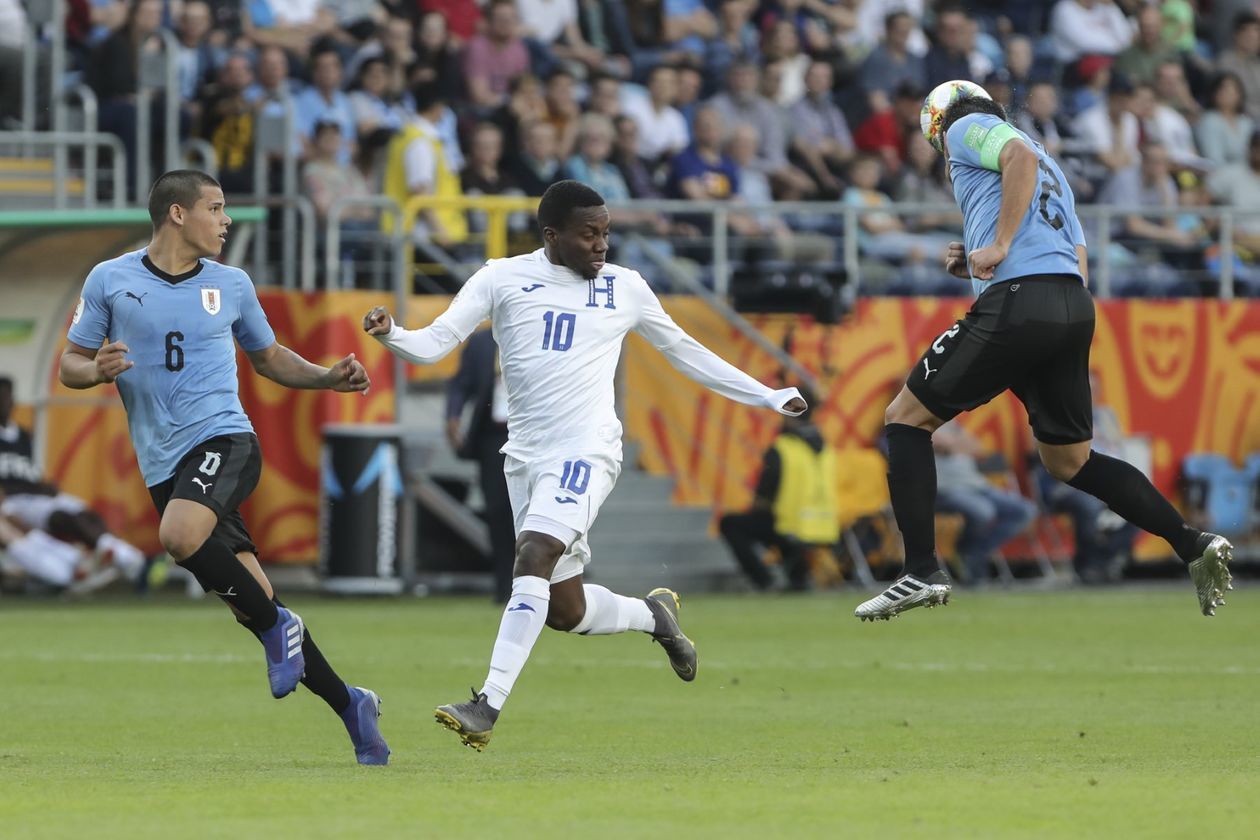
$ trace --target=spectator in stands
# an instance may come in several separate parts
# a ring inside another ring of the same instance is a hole
[[[790,109],[789,115],[792,128],[792,149],[803,163],[825,197],[837,198],[842,188],[838,177],[856,152],[854,140],[844,115],[834,102],[833,94],[834,72],[829,62],[819,60],[812,63],[806,78],[806,95]]]
[[[518,0],[518,7],[521,11],[524,34],[539,47],[545,48],[543,57],[535,54],[536,66],[550,70],[566,65],[582,75],[605,68],[608,57],[605,52],[589,43],[583,31],[578,0]],[[590,4],[583,4],[589,12]]]
[[[24,45],[28,38],[27,17],[23,2],[19,0],[0,0],[0,127],[4,127],[8,119],[20,120],[22,107],[23,55]],[[42,85],[37,84],[37,97],[42,97]],[[41,100],[37,105],[37,110],[42,111],[46,105]],[[36,70],[42,78],[45,74],[41,67]]]
[[[1253,120],[1260,119],[1260,18],[1253,10],[1237,15],[1235,22],[1233,46],[1218,57],[1217,66],[1220,71],[1233,73],[1241,82],[1244,93],[1244,110]]]
[[[244,94],[247,101],[256,108],[264,107],[268,102],[277,101],[286,97],[296,96],[301,91],[301,85],[288,77],[289,67],[287,54],[281,47],[275,46],[262,47],[258,52],[256,72],[256,81],[247,88]]]
[[[1164,146],[1173,167],[1177,169],[1204,169],[1210,163],[1199,155],[1191,125],[1179,113],[1159,100],[1152,84],[1143,83],[1135,86],[1132,104],[1133,114],[1139,118],[1141,135],[1144,139],[1154,141]]]
[[[651,70],[647,84],[649,97],[633,99],[626,103],[625,113],[634,119],[639,129],[640,155],[652,163],[671,157],[687,147],[690,139],[686,121],[673,105],[677,97],[677,71],[669,65],[659,65]]]
[[[1032,84],[1029,90],[1026,106],[1016,118],[1015,123],[1018,128],[1043,145],[1051,156],[1058,157],[1063,145],[1063,140],[1057,123],[1059,105],[1057,89],[1053,83],[1046,81],[1040,81]]]
[[[389,94],[389,77],[388,64],[385,58],[378,56],[366,60],[360,64],[356,80],[348,97],[358,136],[366,135],[378,128],[396,132],[407,119],[407,113],[400,103],[387,101]]]
[[[372,37],[362,43],[349,60],[346,69],[346,76],[357,79],[360,65],[369,58],[383,58],[387,61],[389,80],[389,89],[397,98],[404,98],[409,88],[409,74],[423,69],[413,39],[413,23],[408,17],[387,17],[381,25],[376,27]],[[430,27],[439,37],[439,44],[449,39],[445,21],[440,15],[434,14],[431,19]],[[411,85],[421,83],[417,78]]]
[[[1021,35],[1012,35],[1007,39],[1005,47],[1005,71],[1009,81],[1016,116],[1022,112],[1026,106],[1031,87],[1034,83],[1033,72],[1033,64],[1034,58],[1032,42],[1028,37]]]
[[[1229,72],[1223,72],[1214,79],[1208,95],[1209,109],[1202,115],[1196,128],[1199,147],[1204,157],[1219,167],[1231,167],[1244,165],[1248,159],[1248,148],[1255,129],[1255,121],[1244,112],[1244,93],[1241,81],[1237,75]]]
[[[883,173],[879,158],[870,154],[862,154],[855,158],[849,169],[849,185],[843,196],[843,205],[863,210],[858,219],[859,235],[859,250],[862,255],[912,266],[922,266],[932,261],[938,261],[945,252],[952,235],[931,232],[913,233],[908,230],[902,218],[889,210],[893,203],[891,198],[879,189]]]
[[[897,10],[888,14],[885,20],[883,41],[867,57],[861,67],[860,82],[862,89],[867,93],[869,108],[876,113],[890,109],[894,89],[907,84],[917,90],[926,88],[927,78],[923,57],[910,52],[909,43],[912,35],[917,29],[917,24],[907,11]]]
[[[792,25],[804,50],[810,54],[824,53],[832,50],[831,25],[850,19],[852,15],[840,6],[827,3],[822,0],[777,0],[765,7],[760,19],[763,29],[777,24],[782,21]]]
[[[1073,123],[1074,149],[1093,156],[1105,169],[1104,178],[1138,164],[1139,121],[1131,111],[1133,88],[1126,78],[1116,75],[1111,78],[1106,101],[1090,108],[1079,115]]]
[[[1222,167],[1213,172],[1208,183],[1209,189],[1217,201],[1240,211],[1235,222],[1234,241],[1237,246],[1255,255],[1260,254],[1260,132],[1256,132],[1249,139],[1247,166],[1234,165]]]
[[[943,212],[922,213],[906,218],[906,226],[912,233],[946,231],[954,233],[962,230],[962,214],[954,205],[954,196],[947,179],[944,159],[920,133],[909,138],[908,164],[903,167],[894,189],[894,197],[898,203],[929,204],[940,204],[949,208]]]
[[[625,3],[605,0],[579,0],[579,32],[593,52],[587,59],[587,67],[590,74],[609,74],[619,78],[630,78],[644,58],[633,38]],[[596,53],[603,58],[595,64],[590,60]]]
[[[905,47],[911,55],[923,57],[930,47],[928,39],[920,25],[925,19],[927,3],[923,0],[860,0],[860,2],[847,2],[842,5],[852,10],[853,19],[851,32],[839,34],[838,43],[851,53],[860,56],[877,47],[881,40],[887,38],[889,21],[893,14],[904,14],[909,25]],[[900,79],[886,90],[890,98],[892,91],[904,79]],[[922,86],[926,84],[926,79],[914,78],[910,81]]]
[[[721,112],[711,105],[700,108],[696,116],[694,138],[692,144],[673,158],[670,164],[669,191],[672,196],[699,201],[730,201],[738,193],[738,178],[735,163],[723,152],[722,143],[725,131]]]
[[[589,83],[589,93],[586,107],[589,112],[601,114],[613,121],[623,114],[622,83],[616,76],[601,74],[592,78]]]
[[[253,190],[253,156],[255,112],[245,93],[253,83],[253,71],[248,57],[242,53],[233,53],[228,56],[219,72],[217,82],[205,88],[200,103],[201,114],[198,135],[210,143],[214,149],[219,169],[217,177],[226,195],[252,194]]]
[[[545,121],[549,113],[541,82],[534,76],[526,74],[513,79],[511,83],[511,94],[506,104],[495,112],[492,119],[503,130],[507,161],[510,168],[515,169],[523,154],[525,127],[537,121]]]
[[[1082,584],[1098,584],[1116,582],[1122,579],[1124,567],[1128,561],[1137,529],[1112,512],[1098,499],[1050,476],[1038,459],[1033,478],[1047,512],[1065,514],[1071,519],[1074,536],[1073,568]],[[1095,451],[1116,458],[1125,458],[1124,442],[1114,411],[1102,402],[1100,382],[1097,376],[1091,371],[1090,383],[1093,400],[1093,418],[1094,436],[1090,447]]]
[[[755,5],[745,0],[722,0],[717,12],[718,32],[707,44],[705,56],[705,73],[711,87],[717,87],[727,76],[732,65],[743,62],[756,64],[760,58],[760,41],[756,28],[751,21]]]
[[[1085,55],[1116,56],[1129,46],[1133,37],[1133,29],[1124,12],[1113,0],[1059,0],[1053,8],[1049,27],[1057,60],[1064,64],[1072,64]]]
[[[786,587],[796,592],[810,589],[810,573],[805,554],[810,546],[833,546],[840,537],[840,522],[837,495],[835,454],[811,419],[812,409],[799,417],[785,418],[780,435],[764,454],[751,508],[744,513],[724,515],[720,521],[720,531],[742,569],[756,588],[763,591],[781,587],[761,556],[762,550],[773,546],[780,552],[780,567],[786,577]]]
[[[559,141],[554,125],[544,120],[540,120],[524,126],[524,147],[514,174],[517,181],[526,194],[532,196],[541,196],[549,186],[562,179],[562,162],[559,156]]]
[[[176,30],[178,45],[177,61],[179,94],[186,110],[191,110],[194,117],[197,96],[203,84],[207,82],[217,63],[216,54],[208,39],[211,29],[211,17],[208,5],[202,0],[188,0],[180,12],[178,26]]]
[[[906,157],[906,145],[909,137],[920,132],[919,123],[922,102],[925,92],[908,84],[904,84],[896,90],[891,109],[874,113],[863,122],[854,135],[855,145],[859,150],[878,154],[885,169],[894,174],[899,171]]]
[[[311,200],[320,224],[318,231],[324,231],[328,213],[334,201],[344,198],[364,198],[375,193],[361,169],[355,165],[344,165],[340,163],[344,141],[338,123],[322,121],[316,124],[312,144],[312,155],[303,168],[303,185],[305,195]],[[351,205],[342,212],[341,219],[348,224],[359,222],[375,224],[376,212],[372,207]]]
[[[329,37],[341,48],[345,51],[357,49],[375,37],[381,12],[381,8],[375,0],[335,0],[326,4],[333,16],[334,24],[329,33]]]
[[[336,17],[331,7],[307,0],[267,0],[263,2],[241,3],[242,32],[248,40],[259,47],[278,46],[296,55],[307,55],[315,43],[332,34],[336,28]]]
[[[544,96],[547,108],[546,120],[555,128],[557,147],[557,156],[562,160],[567,159],[572,153],[577,143],[578,123],[581,116],[581,107],[575,94],[575,80],[571,72],[564,69],[556,69],[547,79]]]
[[[1013,489],[1004,489],[992,483],[981,469],[981,461],[993,462],[996,458],[956,421],[950,421],[935,432],[932,438],[936,459],[938,512],[961,514],[965,522],[957,544],[967,585],[981,585],[989,579],[989,560],[1003,545],[1026,529],[1036,517],[1036,506]],[[1009,467],[1002,463],[996,472],[1009,476]]]
[[[492,122],[482,122],[476,126],[471,137],[468,162],[459,175],[464,196],[525,196],[524,192],[513,175],[504,165],[504,136],[500,127]],[[489,225],[486,212],[471,208],[467,215],[470,232],[485,234]],[[508,231],[515,237],[528,231],[530,222],[528,214],[514,213],[508,215]]]
[[[1213,54],[1219,56],[1231,47],[1236,29],[1236,23],[1240,13],[1255,13],[1255,0],[1212,0],[1210,18],[1207,22],[1209,34],[1209,48]]]
[[[698,62],[705,55],[707,41],[718,34],[718,21],[701,0],[663,0],[662,7],[663,40],[674,50],[686,53]]]
[[[1193,94],[1189,85],[1184,68],[1180,60],[1170,60],[1162,63],[1156,68],[1155,87],[1158,97],[1166,104],[1173,108],[1194,126],[1202,114],[1203,108]]]
[[[505,104],[508,100],[511,81],[529,72],[530,64],[529,50],[519,33],[518,12],[513,0],[492,0],[486,11],[486,25],[484,33],[474,36],[469,42],[464,52],[463,71],[468,95],[472,105],[483,112],[489,112]]]
[[[456,197],[462,195],[459,176],[448,164],[449,156],[437,125],[447,110],[436,85],[420,85],[412,92],[417,111],[389,144],[383,182],[383,193],[403,207],[414,196]],[[467,240],[467,221],[462,211],[451,209],[425,209],[419,214],[413,234],[417,241],[427,241],[448,249]],[[382,231],[392,233],[394,222],[392,214],[382,214]]]
[[[703,88],[703,74],[695,67],[684,65],[678,68],[678,93],[675,103],[676,109],[682,114],[690,133],[690,128],[694,120],[694,116],[700,105]]]
[[[793,104],[801,98],[805,91],[804,78],[811,62],[809,55],[802,51],[800,38],[795,27],[790,21],[780,20],[772,26],[763,43],[763,52],[768,63],[777,65],[781,73],[776,95],[770,97],[777,105],[785,107]]]
[[[467,43],[476,35],[482,22],[482,7],[476,0],[417,0],[418,8],[426,18],[433,13],[441,17],[446,28],[460,45]]]
[[[980,80],[985,79],[998,70],[1003,57],[1001,44],[993,37],[980,31],[979,24],[975,18],[967,16],[962,43],[967,58],[969,73],[965,78]]]
[[[1064,110],[1065,116],[1073,118],[1106,101],[1107,96],[1113,77],[1111,71],[1112,58],[1104,56],[1085,56],[1075,66],[1075,73],[1081,83],[1079,87],[1065,89]]]
[[[615,129],[611,120],[602,114],[588,113],[581,117],[578,129],[577,152],[566,161],[563,177],[579,181],[594,189],[610,203],[625,201],[630,198],[629,190],[623,177],[615,165],[610,162],[615,135]]]
[[[802,230],[794,231],[783,215],[765,210],[731,213],[730,226],[740,236],[769,241],[774,259],[810,264],[833,261],[835,253],[835,239],[827,234]],[[736,168],[737,199],[744,204],[759,205],[773,203],[773,195],[768,177],[756,165],[756,155],[760,141],[754,126],[747,124],[738,124],[732,133],[726,151]],[[759,242],[756,247],[763,250],[766,246]]]
[[[1150,83],[1154,81],[1157,70],[1161,63],[1179,58],[1177,52],[1165,38],[1163,16],[1158,6],[1149,4],[1140,8],[1136,16],[1137,24],[1136,36],[1132,44],[1116,56],[1114,69],[1136,83]]]
[[[337,123],[342,129],[343,140],[339,160],[344,166],[349,164],[357,137],[354,113],[348,96],[342,91],[343,71],[341,58],[336,49],[328,45],[314,53],[311,60],[311,85],[299,93],[293,100],[295,130],[303,145],[303,155],[309,158],[315,123],[324,121]]]
[[[1202,251],[1197,237],[1181,229],[1175,216],[1170,214],[1145,216],[1139,213],[1131,213],[1116,222],[1113,238],[1130,250],[1144,257],[1147,264],[1157,261],[1162,264],[1185,270],[1202,269]],[[1117,172],[1102,190],[1099,203],[1121,207],[1174,209],[1179,205],[1178,189],[1171,175],[1168,152],[1159,142],[1147,141],[1140,148],[1141,165]],[[1146,272],[1135,277],[1133,283],[1125,282],[1117,293],[1137,292],[1170,295],[1187,291],[1184,280],[1170,272]]]
[[[721,115],[723,125],[733,127],[739,124],[750,124],[756,129],[761,140],[761,146],[755,165],[772,179],[772,183],[781,197],[795,199],[815,193],[817,188],[811,177],[789,162],[788,155],[791,129],[782,108],[758,93],[759,74],[756,65],[740,63],[732,66],[728,79],[727,90],[712,99],[709,104]]]
[[[386,54],[407,69],[405,80],[408,90],[420,84],[436,83],[448,103],[463,102],[466,97],[459,50],[454,42],[454,33],[447,29],[446,19],[436,13],[430,13],[421,19],[418,42],[412,61],[398,60],[395,48],[386,47]],[[393,27],[395,19],[391,19],[388,26]]]
[[[970,22],[964,11],[957,7],[946,7],[938,13],[933,44],[925,56],[924,69],[928,89],[952,79],[968,79],[972,76],[969,58],[970,46],[968,42]]]
[[[629,116],[621,115],[614,120],[616,135],[615,147],[612,159],[626,183],[632,197],[636,199],[649,199],[662,197],[662,192],[657,186],[651,170],[639,152],[639,125]]]

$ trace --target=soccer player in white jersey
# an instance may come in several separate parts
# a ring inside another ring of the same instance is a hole
[[[438,707],[436,718],[479,752],[488,743],[494,724],[543,627],[586,635],[644,631],[663,646],[678,677],[690,682],[696,676],[696,648],[678,627],[678,595],[661,587],[642,598],[625,597],[581,579],[590,557],[587,535],[620,472],[622,428],[614,409],[614,378],[624,338],[631,330],[640,333],[688,377],[731,399],[796,416],[808,407],[795,388],[773,390],[719,358],[681,330],[670,318],[638,272],[605,262],[609,239],[610,216],[599,193],[576,181],[562,181],[547,189],[537,211],[545,247],[528,255],[490,261],[467,281],[448,309],[427,328],[409,331],[396,325],[386,309],[378,307],[365,316],[363,328],[403,359],[427,365],[444,357],[489,317],[498,343],[509,405],[505,469],[517,535],[512,593],[502,618],[484,686],[470,701]]]

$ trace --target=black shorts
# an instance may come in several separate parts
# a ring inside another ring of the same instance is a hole
[[[185,499],[200,503],[214,510],[218,517],[218,523],[210,535],[221,540],[235,553],[247,552],[256,554],[257,550],[238,509],[255,488],[260,478],[261,454],[257,437],[250,433],[238,433],[210,439],[194,447],[180,460],[172,477],[148,489],[160,517],[171,499]]]
[[[906,385],[927,409],[944,421],[986,403],[1009,388],[1025,405],[1036,440],[1055,446],[1092,440],[1092,404],[1089,380],[1089,353],[1095,326],[1093,297],[1077,277],[1069,275],[1041,275],[1018,278],[989,286],[979,296],[966,316],[934,341],[907,378]]]

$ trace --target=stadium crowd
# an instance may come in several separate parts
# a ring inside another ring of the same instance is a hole
[[[303,188],[322,217],[335,197],[383,193],[399,199],[416,194],[536,195],[565,176],[586,181],[611,200],[669,197],[717,201],[822,200],[867,208],[952,200],[943,164],[919,134],[919,108],[926,90],[951,78],[976,79],[1007,108],[1016,124],[1063,161],[1079,201],[1185,210],[1184,214],[1114,216],[1107,258],[1115,270],[1113,289],[1122,294],[1209,294],[1221,259],[1232,259],[1242,290],[1260,289],[1260,91],[1260,4],[1243,0],[973,0],[965,4],[919,0],[157,0],[70,0],[69,37],[75,71],[100,97],[99,128],[120,135],[134,156],[138,56],[168,27],[177,38],[181,132],[212,144],[227,192],[252,193],[255,116],[290,95]],[[959,227],[955,213],[908,216],[876,209],[863,216],[858,246],[871,265],[896,265],[888,290],[937,291],[945,279],[937,266],[940,244]],[[734,212],[731,229],[779,260],[831,260],[836,256],[837,218]],[[619,219],[619,229],[641,232],[640,242],[684,258],[687,238],[706,234],[704,220],[641,212]],[[426,213],[416,228],[418,239],[456,251],[485,225],[476,213]],[[1196,211],[1214,202],[1257,213],[1236,223],[1234,255],[1218,253],[1215,222]],[[12,66],[24,29],[5,25],[0,60]],[[21,22],[22,0],[0,0],[0,19]],[[350,213],[346,226],[376,229],[373,211]],[[14,91],[0,92],[2,115],[14,115]]]

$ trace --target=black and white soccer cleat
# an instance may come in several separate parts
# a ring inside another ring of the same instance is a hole
[[[919,607],[933,607],[947,604],[951,590],[951,581],[944,571],[937,571],[925,579],[909,574],[903,575],[880,594],[860,604],[855,610],[855,616],[864,621],[887,620],[908,610]]]

